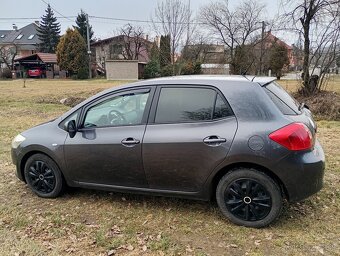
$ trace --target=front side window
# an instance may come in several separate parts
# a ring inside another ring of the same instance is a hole
[[[149,91],[142,92],[129,92],[121,95],[115,96],[99,103],[89,108],[85,116],[83,127],[85,128],[94,127],[119,126],[130,125],[137,125],[142,123],[143,116],[145,108],[149,95]]]

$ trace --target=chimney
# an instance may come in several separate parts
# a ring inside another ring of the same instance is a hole
[[[145,40],[148,41],[149,41],[149,37],[148,33],[145,37]]]
[[[12,24],[13,26],[13,30],[18,31],[18,26],[17,28],[16,24]]]
[[[155,41],[158,47],[160,47],[160,38],[161,37],[157,36],[155,37]]]
[[[39,20],[35,20],[37,21],[34,21],[35,25],[40,26],[40,24]]]

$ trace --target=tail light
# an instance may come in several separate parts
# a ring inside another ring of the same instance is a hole
[[[274,141],[288,149],[293,151],[306,150],[312,148],[313,144],[313,140],[312,135],[310,131],[307,126],[301,123],[293,123],[279,129],[275,131],[269,135],[269,138]]]

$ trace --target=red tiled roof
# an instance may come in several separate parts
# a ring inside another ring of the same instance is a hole
[[[37,53],[27,56],[16,58],[15,61],[18,61],[27,59],[31,59],[35,57],[38,58],[45,63],[54,64],[58,63],[57,62],[57,58],[56,54],[48,53]]]
[[[37,53],[38,56],[43,62],[48,63],[57,63],[57,58],[56,54],[48,53]]]

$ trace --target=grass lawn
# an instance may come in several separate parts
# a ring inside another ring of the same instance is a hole
[[[14,170],[10,157],[10,142],[16,134],[30,127],[58,116],[69,108],[57,103],[60,99],[70,96],[86,97],[101,90],[124,82],[109,82],[102,80],[80,81],[54,80],[26,80],[25,89],[23,79],[14,81],[0,81],[0,255],[106,255],[115,253],[119,255],[302,255],[340,255],[340,167],[340,122],[330,121],[318,121],[318,137],[324,148],[327,159],[327,165],[324,190],[304,201],[286,207],[280,219],[272,226],[262,229],[253,229],[236,226],[232,224],[222,216],[214,202],[201,202],[168,198],[135,195],[78,189],[68,190],[62,197],[51,200],[38,198],[26,186],[15,177]],[[297,81],[281,81],[282,86],[291,90],[296,90]],[[340,92],[340,79],[336,78],[327,88]]]

